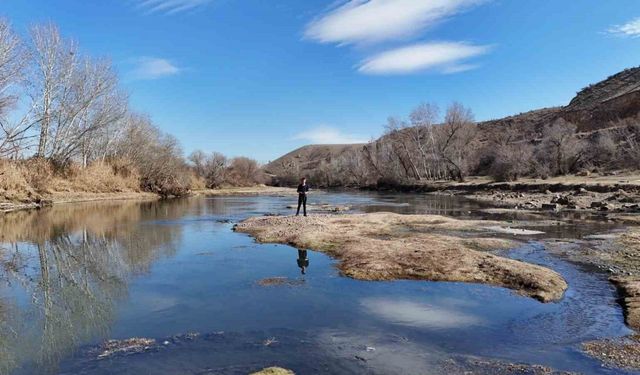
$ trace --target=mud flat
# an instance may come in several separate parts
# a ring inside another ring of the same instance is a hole
[[[487,236],[493,233],[488,227],[501,227],[505,223],[484,221],[460,220],[434,215],[401,215],[389,213],[372,213],[347,215],[317,215],[308,217],[276,216],[250,218],[235,226],[236,231],[252,235],[258,242],[287,244],[298,248],[319,250],[338,259],[340,271],[346,276],[363,280],[391,280],[402,279],[482,283],[509,288],[521,294],[546,302],[560,300],[567,287],[565,280],[556,272],[547,268],[510,259],[492,254],[491,250],[505,249],[514,246],[514,241]]]

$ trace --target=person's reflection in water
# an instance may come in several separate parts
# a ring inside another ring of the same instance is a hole
[[[309,261],[307,257],[307,250],[298,250],[298,257],[297,262],[298,266],[301,270],[301,273],[304,275],[306,272],[306,268],[310,267],[309,266]]]

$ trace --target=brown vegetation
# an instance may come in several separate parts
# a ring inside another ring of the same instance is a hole
[[[485,283],[507,287],[545,302],[561,299],[567,285],[561,276],[555,272],[540,266],[525,263],[494,255],[485,251],[510,247],[513,242],[493,237],[483,237],[481,232],[490,233],[489,225],[501,225],[497,222],[457,220],[440,216],[418,215],[401,215],[385,213],[354,215],[318,215],[305,218],[289,217],[259,217],[247,219],[235,227],[237,231],[250,234],[261,242],[285,243],[300,248],[323,251],[340,260],[339,269],[347,276],[364,280],[414,279],[438,281],[455,281]]]

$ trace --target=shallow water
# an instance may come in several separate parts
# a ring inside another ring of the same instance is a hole
[[[489,206],[450,196],[411,195],[335,192],[311,196],[315,202],[350,206],[361,212],[385,211],[504,219],[545,232],[504,255],[552,267],[566,278],[570,286],[562,302],[543,304],[502,288],[472,284],[406,281],[386,282],[364,282],[341,277],[329,257],[309,250],[310,269],[302,276],[297,264],[298,251],[287,246],[255,243],[252,238],[232,231],[233,223],[253,215],[288,212],[291,197],[233,197],[195,198],[158,202],[89,203],[59,206],[39,211],[20,212],[0,217],[1,268],[0,273],[0,372],[14,374],[62,373],[67,374],[176,374],[242,374],[273,365],[291,368],[298,373],[447,373],[447,367],[478,357],[550,366],[557,369],[591,373],[622,373],[604,368],[579,352],[580,343],[590,339],[622,336],[629,333],[606,275],[549,255],[536,238],[580,238],[617,229],[610,224],[573,217],[530,217],[512,214],[487,214]],[[96,360],[95,346],[107,339],[125,339],[133,337],[156,338],[159,345],[144,353]],[[260,279],[285,276],[290,283],[279,286],[259,286]]]

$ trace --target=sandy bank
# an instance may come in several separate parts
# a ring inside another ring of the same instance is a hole
[[[261,242],[289,244],[299,248],[307,248],[322,251],[340,260],[339,268],[344,275],[360,280],[384,280],[407,279],[483,283],[506,287],[544,302],[559,300],[568,286],[562,277],[550,269],[494,255],[485,251],[508,248],[513,245],[513,241],[485,236],[492,231],[487,227],[502,225],[497,222],[461,220],[431,215],[401,215],[389,213],[375,213],[354,215],[321,215],[306,217],[253,217],[240,223],[234,228],[239,232],[248,233]]]

